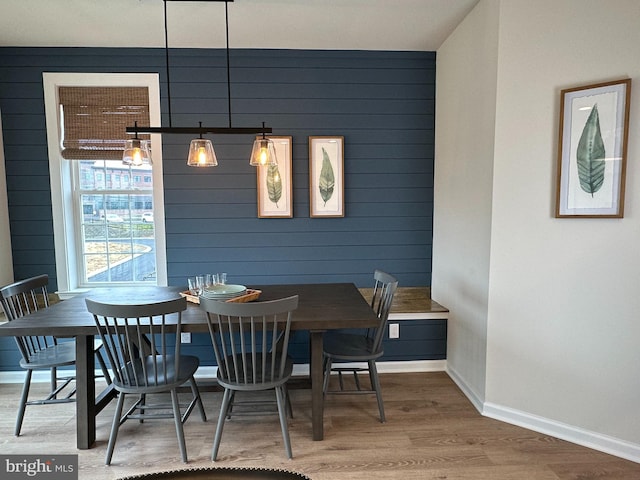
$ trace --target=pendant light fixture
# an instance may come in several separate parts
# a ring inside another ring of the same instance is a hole
[[[277,165],[277,160],[274,142],[263,133],[262,137],[255,139],[250,159],[250,165],[255,166],[262,166]],[[264,121],[263,126],[264,128]]]
[[[152,164],[150,152],[148,148],[148,141],[138,138],[137,133],[134,138],[126,141],[125,148],[123,152],[123,159],[122,161],[124,165],[139,166],[145,164],[150,165]],[[134,123],[137,127],[137,122]]]
[[[187,165],[199,167],[210,167],[218,165],[217,158],[211,141],[207,139],[203,139],[201,134],[199,138],[191,141],[188,156]]]
[[[164,8],[165,58],[166,62],[167,92],[169,120],[169,127],[140,127],[136,124],[132,127],[126,127],[126,133],[135,134],[135,138],[126,142],[143,142],[137,138],[138,134],[151,134],[155,133],[166,134],[196,134],[200,137],[191,141],[187,163],[190,166],[218,166],[217,158],[211,141],[203,138],[203,134],[262,134],[262,138],[255,139],[250,161],[250,165],[273,165],[277,163],[274,144],[272,140],[266,137],[267,133],[272,133],[272,129],[268,127],[262,121],[262,127],[233,127],[231,112],[231,87],[230,76],[229,53],[228,3],[234,0],[193,0],[204,2],[225,2],[226,48],[226,61],[228,104],[228,127],[203,127],[200,121],[198,127],[173,127],[171,117],[171,97],[169,67],[168,33],[167,22],[167,1],[186,1],[184,0],[163,0]],[[254,152],[257,148],[260,153],[260,163],[254,163]]]

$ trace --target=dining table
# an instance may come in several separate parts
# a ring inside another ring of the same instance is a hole
[[[108,386],[100,392],[96,392],[94,337],[98,331],[93,317],[86,308],[85,297],[116,304],[145,304],[166,301],[180,295],[186,288],[174,286],[129,286],[95,288],[10,322],[0,325],[0,336],[13,336],[43,334],[74,338],[76,351],[76,441],[78,449],[89,449],[96,443],[96,417],[117,394],[112,387]],[[261,291],[258,301],[266,301],[295,295],[299,296],[298,308],[293,314],[291,330],[304,330],[309,331],[312,440],[322,440],[324,435],[323,422],[323,336],[326,331],[335,329],[376,327],[379,318],[353,283],[317,283],[308,284],[253,285],[247,288]],[[187,301],[188,307],[182,314],[182,332],[208,332],[205,314],[198,304]]]

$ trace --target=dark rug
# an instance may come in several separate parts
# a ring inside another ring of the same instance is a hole
[[[119,480],[241,480],[311,480],[311,478],[300,473],[277,469],[232,467],[224,467],[216,468],[213,467],[209,468],[200,468],[141,474],[119,478]]]

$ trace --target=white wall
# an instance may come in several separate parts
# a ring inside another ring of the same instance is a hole
[[[457,29],[437,52],[435,174],[432,297],[450,309],[448,325],[447,367],[454,379],[462,379],[459,384],[478,408],[485,398],[488,295],[494,148],[498,27],[497,23],[498,1],[482,2],[467,16],[463,27]]]
[[[11,246],[10,229],[8,213],[8,202],[6,186],[6,177],[5,168],[4,151],[1,120],[0,121],[0,286],[5,285],[14,281],[13,276],[12,251]]]
[[[637,291],[640,280],[640,177],[639,161],[640,95],[632,93],[624,219],[554,219],[554,209],[560,89],[627,77],[640,89],[640,28],[640,3],[636,0],[482,0],[476,10],[485,11],[498,2],[497,16],[498,30],[492,213],[487,218],[491,244],[484,260],[489,261],[487,311],[486,374],[483,413],[622,456],[640,462],[640,410],[636,407],[640,392],[637,369],[640,364],[640,296]],[[453,285],[444,272],[446,262],[461,263],[435,241],[433,290],[453,310],[455,303],[468,304],[467,293]],[[454,337],[449,343],[459,382],[477,390],[474,357],[458,350],[466,343]],[[449,56],[472,56],[478,48],[475,42],[457,42],[452,49],[448,39],[438,56],[439,79],[450,75]],[[454,140],[437,131],[436,146],[436,172],[451,158],[439,155]],[[454,40],[478,29],[475,10],[449,39]],[[469,151],[479,141],[474,137],[460,136],[456,150]],[[435,218],[434,231],[450,234],[440,212]],[[463,311],[465,318],[453,318],[460,324],[471,323],[482,314]],[[436,175],[436,192],[450,187],[452,180]],[[467,154],[461,168],[476,168],[477,159]],[[439,129],[458,129],[458,124],[438,121]],[[478,201],[471,191],[457,205]],[[437,117],[453,117],[437,104]],[[448,214],[465,216],[465,210],[457,207]],[[474,88],[471,81],[459,83],[464,90]],[[481,234],[477,241],[484,245],[488,236]],[[453,112],[463,116],[463,106]],[[461,335],[454,325],[451,334]]]

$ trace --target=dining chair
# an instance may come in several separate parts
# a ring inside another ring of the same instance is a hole
[[[371,306],[378,318],[378,325],[361,334],[338,331],[329,331],[324,335],[323,350],[323,358],[325,370],[323,386],[323,394],[376,394],[380,418],[382,424],[386,421],[384,407],[376,364],[376,360],[384,354],[382,343],[388,320],[389,313],[398,284],[396,278],[391,275],[380,270],[374,270],[374,285]],[[367,389],[363,388],[358,375],[359,372],[368,372],[371,388]],[[339,390],[329,390],[330,377],[332,372],[336,372],[338,376]],[[343,376],[344,372],[353,373],[354,385],[352,389],[345,386]],[[367,367],[349,365],[343,366],[335,366],[339,362],[367,362]]]
[[[216,461],[225,422],[229,416],[233,398],[236,392],[241,392],[275,390],[278,413],[286,454],[291,459],[292,453],[287,421],[287,396],[285,387],[292,374],[293,360],[287,355],[293,310],[298,308],[298,295],[276,300],[248,303],[238,303],[224,302],[201,297],[200,306],[205,311],[216,362],[218,366],[217,373],[218,384],[224,388],[224,392],[214,439],[211,459]]]
[[[16,343],[21,355],[20,367],[26,371],[14,432],[16,436],[20,435],[25,413],[26,407],[30,405],[42,405],[75,402],[75,389],[71,383],[75,378],[73,371],[65,371],[65,376],[60,376],[59,367],[71,366],[75,365],[75,342],[71,340],[59,341],[56,337],[48,335],[15,336]],[[15,282],[0,288],[0,302],[7,321],[13,321],[23,316],[44,308],[48,308],[50,304],[48,290],[48,275],[44,274]],[[29,400],[30,387],[34,370],[50,370],[50,386],[49,393],[43,398]],[[110,383],[111,379],[103,357],[100,352],[102,345],[98,340],[95,345],[95,354],[106,381]]]
[[[104,303],[87,298],[86,305],[89,312],[93,314],[97,329],[106,351],[113,373],[113,386],[119,394],[108,443],[105,463],[110,466],[119,428],[128,419],[137,419],[141,422],[146,419],[173,418],[175,425],[182,461],[187,463],[187,454],[183,425],[197,404],[202,420],[206,422],[206,416],[194,375],[199,365],[198,357],[181,354],[180,338],[182,313],[187,307],[185,298],[181,297],[169,301],[145,304],[116,304]],[[180,404],[178,394],[178,387],[188,382],[193,396],[188,404]],[[150,394],[167,393],[171,395],[171,403],[150,403]],[[139,396],[123,415],[125,397],[130,394]]]

